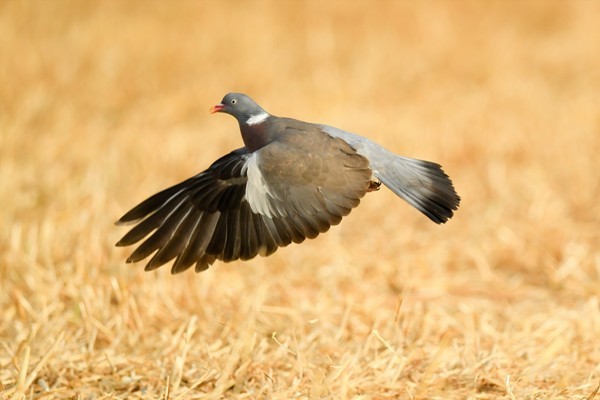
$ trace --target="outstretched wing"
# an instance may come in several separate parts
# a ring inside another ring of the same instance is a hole
[[[129,246],[145,239],[126,261],[137,262],[155,253],[146,266],[146,270],[152,270],[174,259],[172,274],[184,271],[195,263],[197,272],[204,270],[216,260],[227,262],[238,259],[247,260],[259,255],[266,256],[293,242],[300,243],[306,238],[313,238],[335,225],[357,205],[366,192],[372,174],[366,159],[355,152],[346,142],[323,135],[308,135],[321,146],[318,155],[306,155],[306,148],[297,143],[297,135],[289,134],[281,140],[268,145],[250,155],[245,148],[236,150],[216,161],[206,171],[158,193],[144,201],[123,216],[116,224],[136,224],[116,245]]]

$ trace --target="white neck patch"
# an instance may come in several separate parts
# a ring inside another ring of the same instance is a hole
[[[246,124],[251,126],[254,125],[258,124],[264,121],[269,115],[269,114],[263,111],[263,112],[251,116],[246,122]]]

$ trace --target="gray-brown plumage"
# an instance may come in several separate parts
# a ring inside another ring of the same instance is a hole
[[[246,95],[230,92],[211,112],[227,112],[238,120],[245,146],[224,156],[212,164],[206,171],[152,196],[125,214],[116,224],[136,224],[116,245],[129,246],[145,239],[126,261],[135,263],[153,254],[145,269],[152,270],[174,259],[172,274],[184,271],[194,264],[197,272],[204,270],[216,260],[227,262],[238,259],[247,260],[259,255],[266,256],[291,243],[300,243],[307,238],[313,238],[339,223],[360,201],[367,192],[376,189],[381,182],[437,223],[443,223],[452,216],[460,201],[449,179],[438,164],[397,156],[365,138],[332,127],[271,116]]]

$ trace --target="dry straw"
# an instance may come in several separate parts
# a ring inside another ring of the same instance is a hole
[[[596,399],[600,380],[600,95],[600,7],[598,2],[291,2],[135,2],[10,1],[0,5],[0,399],[315,399]],[[169,275],[168,268],[145,274],[140,265],[125,265],[126,252],[112,246],[125,231],[112,224],[122,213],[151,193],[192,175],[241,142],[234,120],[205,113],[226,91],[247,91],[271,112],[329,124],[367,135],[403,155],[440,161],[453,178],[464,203],[452,221],[436,227],[388,191],[369,194],[344,223],[319,238],[249,262],[215,265],[202,274]]]

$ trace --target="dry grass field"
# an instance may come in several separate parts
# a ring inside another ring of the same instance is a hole
[[[0,399],[595,399],[600,379],[600,7],[599,1],[231,1],[1,1],[0,13]],[[147,274],[141,264],[124,264],[130,251],[113,245],[127,230],[113,224],[125,211],[155,192],[203,170],[219,156],[242,144],[235,119],[206,112],[229,91],[246,92],[272,113],[332,125],[368,136],[401,155],[441,162],[464,201],[448,224],[437,226],[386,189],[368,195],[342,224],[314,240],[280,249],[272,257],[212,266],[207,272],[171,275],[168,266]]]

